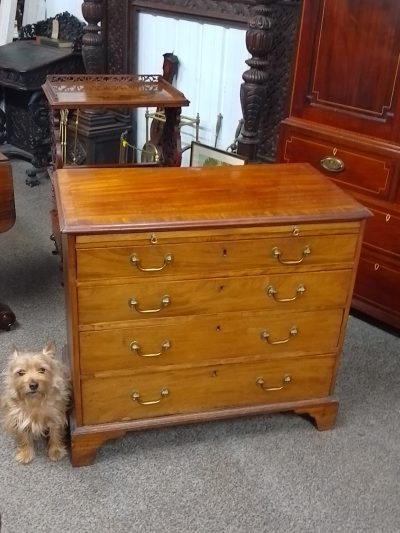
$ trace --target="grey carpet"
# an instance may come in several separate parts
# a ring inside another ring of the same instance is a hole
[[[133,433],[117,441],[111,441],[102,447],[93,466],[73,469],[67,459],[55,464],[46,459],[43,448],[30,466],[20,466],[13,461],[13,442],[0,432],[0,511],[2,515],[2,533],[47,533],[216,532],[333,532],[400,532],[400,345],[399,338],[350,316],[337,387],[340,406],[336,429],[318,433],[308,421],[290,413]],[[33,189],[24,185],[26,162],[13,162],[17,215],[17,223],[11,231],[0,235],[0,301],[9,304],[17,315],[19,326],[10,332],[0,332],[0,366],[4,366],[4,361],[13,343],[22,348],[39,348],[50,338],[54,338],[60,350],[66,338],[62,288],[59,283],[58,258],[51,254],[52,244],[49,240],[50,185],[48,181]]]

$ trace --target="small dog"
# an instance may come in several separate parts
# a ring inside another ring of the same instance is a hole
[[[55,358],[55,345],[52,340],[43,348],[42,352],[19,352],[16,348],[10,356],[7,367],[3,373],[5,385],[1,400],[1,420],[5,429],[16,440],[17,452],[14,458],[19,462],[25,464],[31,462],[35,455],[34,440],[44,437],[48,437],[48,455],[51,460],[57,461],[66,455],[66,450],[64,439],[70,395],[70,382],[65,366]]]

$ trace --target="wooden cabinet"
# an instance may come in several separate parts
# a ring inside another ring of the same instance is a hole
[[[68,353],[74,392],[74,410],[71,422],[72,463],[77,466],[92,463],[98,448],[105,440],[123,435],[126,431],[288,410],[313,417],[319,430],[334,426],[338,402],[334,397],[335,377],[344,335],[367,210],[307,164],[228,167],[132,169],[126,168],[67,168],[56,171],[55,189],[62,233],[68,325]]]
[[[400,58],[400,3],[396,0],[303,0],[297,49],[293,71],[293,81],[288,118],[281,125],[277,158],[279,162],[309,162],[370,209],[375,216],[368,220],[359,271],[354,290],[353,307],[396,328],[400,328],[400,81],[398,69]]]

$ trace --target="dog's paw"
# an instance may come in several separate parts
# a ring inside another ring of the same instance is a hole
[[[30,463],[33,459],[35,455],[34,449],[30,447],[21,447],[20,449],[19,447],[15,456],[16,461],[22,464],[26,464]]]
[[[60,460],[61,459],[66,456],[67,452],[67,451],[65,447],[53,446],[49,446],[48,449],[48,456],[51,460],[56,461]]]

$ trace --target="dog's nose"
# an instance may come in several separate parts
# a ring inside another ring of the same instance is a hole
[[[31,382],[29,385],[30,390],[32,391],[36,391],[38,388],[38,383],[34,382]]]

